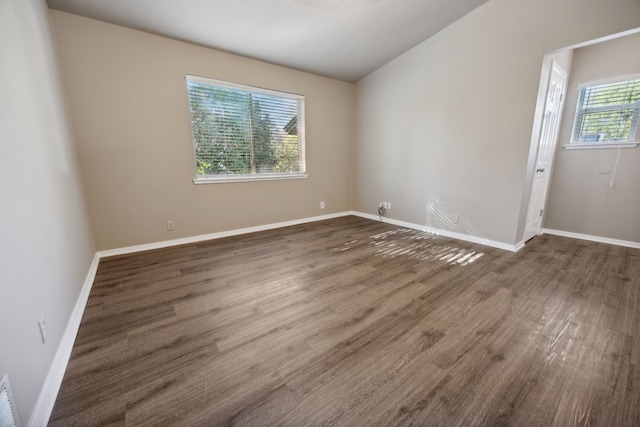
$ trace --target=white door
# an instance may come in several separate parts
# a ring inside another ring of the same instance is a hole
[[[528,210],[524,240],[528,240],[540,233],[545,206],[552,163],[554,156],[561,116],[567,73],[553,60],[546,99],[542,126],[539,140],[537,157],[534,177]]]

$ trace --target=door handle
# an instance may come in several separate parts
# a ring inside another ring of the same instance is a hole
[[[535,171],[538,172],[543,172],[546,170],[543,168],[539,168]]]

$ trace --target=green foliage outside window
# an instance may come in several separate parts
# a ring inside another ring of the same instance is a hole
[[[188,80],[189,100],[197,176],[240,174],[260,174],[305,172],[300,170],[299,143],[297,122],[300,109],[300,100],[268,94]]]
[[[591,142],[602,141],[607,142],[630,141],[634,139],[640,112],[640,79],[636,79],[617,83],[583,88],[580,91],[574,127],[574,142]]]

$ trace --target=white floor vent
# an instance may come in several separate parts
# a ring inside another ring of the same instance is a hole
[[[21,427],[18,419],[18,415],[16,411],[8,377],[6,374],[0,383],[0,427]]]

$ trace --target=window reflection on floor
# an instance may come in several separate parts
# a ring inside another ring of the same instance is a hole
[[[397,229],[371,236],[367,238],[367,243],[375,248],[375,255],[392,258],[403,256],[422,261],[437,261],[460,265],[468,265],[482,257],[484,253],[457,247],[449,242],[443,242],[441,237],[437,235],[409,229]],[[346,251],[362,243],[356,239],[345,243],[342,247],[336,248],[337,251]]]

